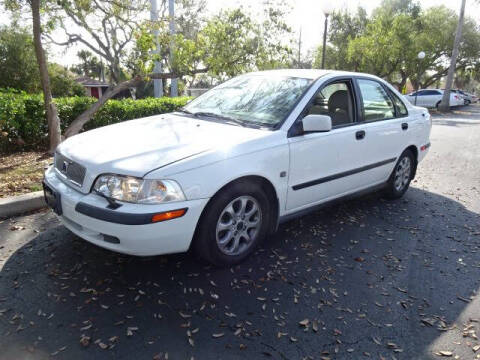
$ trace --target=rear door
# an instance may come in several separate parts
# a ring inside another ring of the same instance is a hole
[[[362,108],[361,119],[365,127],[366,135],[369,139],[368,145],[365,150],[364,156],[369,159],[372,169],[365,174],[366,176],[365,180],[373,184],[386,181],[390,175],[396,161],[398,157],[407,146],[409,133],[410,133],[412,124],[408,116],[408,112],[403,102],[394,92],[381,82],[370,78],[362,78],[360,77],[356,79],[356,83],[361,99]]]

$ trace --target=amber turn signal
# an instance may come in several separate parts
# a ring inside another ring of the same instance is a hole
[[[187,211],[187,207],[183,209],[174,210],[166,212],[158,213],[152,216],[152,223],[160,222],[173,219],[180,217],[182,217]]]

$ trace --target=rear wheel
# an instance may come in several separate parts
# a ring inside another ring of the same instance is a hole
[[[398,160],[391,175],[387,184],[387,196],[392,199],[396,199],[402,197],[407,190],[412,179],[414,172],[415,162],[415,158],[411,150],[405,150],[401,155]]]
[[[266,235],[269,222],[269,204],[268,197],[257,184],[244,181],[233,184],[215,196],[204,212],[200,221],[194,241],[194,248],[197,254],[203,259],[218,266],[230,266],[240,262],[250,255]]]

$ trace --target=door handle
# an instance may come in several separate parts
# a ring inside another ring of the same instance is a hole
[[[356,139],[359,140],[364,139],[365,135],[365,131],[361,130],[362,131],[357,131],[356,134]]]
[[[408,128],[408,123],[402,123],[401,127],[402,125],[402,130],[407,130]]]

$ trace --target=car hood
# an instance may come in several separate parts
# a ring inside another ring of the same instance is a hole
[[[82,133],[66,140],[56,150],[68,158],[85,166],[91,175],[103,173],[115,173],[140,177],[151,171],[210,150],[227,146],[231,147],[242,142],[268,135],[268,131],[197,119],[190,116],[177,115],[172,113],[134,120],[104,127]]]

